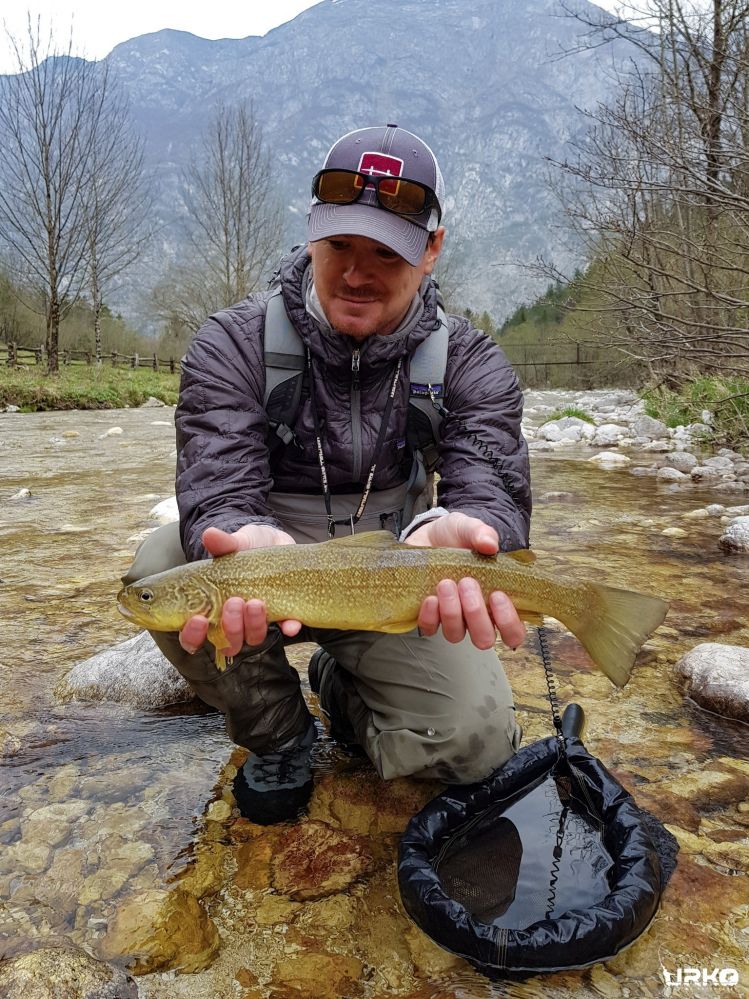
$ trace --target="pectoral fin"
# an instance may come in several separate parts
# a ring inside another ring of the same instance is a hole
[[[535,626],[541,626],[545,623],[545,618],[543,614],[537,612],[518,609],[518,616],[524,621]]]
[[[417,619],[412,619],[414,620],[399,622],[391,622],[384,624],[378,624],[376,631],[390,634],[401,634],[412,630],[417,627]]]
[[[220,650],[228,647],[229,642],[220,623],[209,625],[207,636],[208,639],[215,648],[215,662],[218,669],[223,672],[232,661],[232,657],[227,657]]]
[[[502,553],[507,557],[521,564],[530,565],[536,561],[536,557],[535,553],[528,549],[519,549],[510,552]]]

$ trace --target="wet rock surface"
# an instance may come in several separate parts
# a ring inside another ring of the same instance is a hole
[[[722,549],[730,553],[749,553],[749,516],[740,516],[728,524],[723,535],[719,538],[719,543]]]
[[[706,643],[697,645],[675,664],[675,673],[684,680],[686,693],[702,707],[717,714],[749,723],[749,649],[719,644]]]
[[[189,684],[163,655],[147,631],[137,635],[76,664],[57,687],[56,693],[61,700],[76,699],[98,701],[110,701],[143,709],[156,708],[194,700],[196,696]]]
[[[174,970],[190,973],[201,971],[212,963],[219,949],[219,939],[216,926],[192,894],[176,889],[169,891],[153,890],[134,895],[116,914],[101,944],[102,955],[112,960],[124,960],[133,973],[140,975],[152,972]]]
[[[45,947],[19,956],[0,966],[0,995],[5,999],[139,999],[136,983],[120,969],[111,967],[82,951],[67,947]]]
[[[291,827],[281,838],[278,852],[272,860],[272,885],[275,890],[294,900],[315,900],[348,889],[356,880],[373,869],[374,863],[365,838],[345,833],[319,821],[310,820]]]

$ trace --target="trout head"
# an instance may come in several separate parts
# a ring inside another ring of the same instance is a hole
[[[118,608],[123,616],[149,630],[156,631],[179,631],[190,617],[200,613],[212,621],[220,612],[221,607],[215,588],[209,583],[204,584],[192,573],[184,571],[187,567],[183,567],[183,571],[173,570],[147,577],[122,588],[117,596]]]

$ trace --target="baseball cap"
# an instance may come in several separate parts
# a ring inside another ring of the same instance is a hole
[[[396,209],[382,208],[382,201],[388,198],[383,185],[379,192],[372,186],[357,183],[359,198],[351,203],[333,204],[313,194],[308,223],[308,234],[310,242],[337,235],[363,235],[382,243],[416,266],[424,254],[429,233],[435,231],[439,224],[444,194],[444,181],[435,156],[430,147],[414,134],[393,124],[350,131],[339,139],[330,149],[323,164],[323,171],[337,170],[357,172],[374,178],[391,177],[414,181],[435,197],[428,198],[424,209],[418,213],[398,214]]]

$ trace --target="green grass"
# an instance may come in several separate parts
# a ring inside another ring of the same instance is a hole
[[[662,387],[646,389],[642,392],[647,414],[661,420],[670,427],[702,421],[702,410],[709,410],[713,418],[713,430],[712,437],[716,443],[728,445],[744,452],[749,451],[749,381],[743,379],[718,377],[698,377],[683,386],[678,392]]]
[[[47,375],[42,367],[33,366],[16,368],[0,367],[0,408],[10,404],[18,406],[22,411],[125,408],[140,405],[152,396],[170,405],[177,402],[180,375],[146,369],[117,368],[104,364],[100,366],[72,365],[62,367],[57,375]]]
[[[567,406],[560,410],[556,411],[547,418],[546,422],[554,421],[566,417],[574,417],[591,424],[595,423],[594,418],[585,411],[574,406]]]

